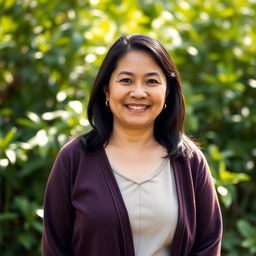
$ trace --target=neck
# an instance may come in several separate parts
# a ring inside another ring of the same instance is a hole
[[[150,129],[123,129],[125,128],[119,129],[114,126],[113,129],[112,134],[110,138],[109,144],[114,145],[118,147],[134,149],[140,149],[151,146],[156,146],[154,145],[158,144],[155,140],[153,134],[153,127]]]

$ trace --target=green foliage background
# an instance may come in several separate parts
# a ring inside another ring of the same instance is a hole
[[[166,46],[178,67],[182,77],[187,101],[187,113],[186,130],[188,134],[199,139],[202,144],[213,174],[223,213],[224,222],[223,255],[229,256],[256,255],[256,176],[255,172],[256,144],[256,77],[256,0],[209,0],[171,1],[163,0],[125,1],[94,0],[88,1],[48,0],[0,0],[0,201],[0,254],[4,256],[17,255],[40,255],[42,223],[41,213],[44,190],[49,172],[57,152],[70,136],[80,134],[89,130],[86,114],[86,108],[92,83],[101,62],[109,46],[122,34],[141,33],[154,37]]]

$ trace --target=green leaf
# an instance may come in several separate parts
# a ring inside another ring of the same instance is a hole
[[[24,177],[30,175],[34,172],[41,169],[45,164],[46,158],[39,158],[38,160],[38,158],[32,161],[28,161],[26,165],[24,165],[24,167],[18,172],[17,173],[17,177]]]
[[[4,3],[4,9],[8,9],[14,6],[16,1],[17,0],[5,0]]]
[[[1,213],[0,216],[0,221],[6,221],[13,220],[18,218],[18,214],[17,213],[9,212],[4,212],[6,213]]]
[[[29,250],[30,249],[31,249],[33,244],[35,240],[32,234],[31,234],[27,232],[23,232],[25,233],[20,233],[18,236],[18,242],[24,247]]]
[[[31,209],[28,199],[24,197],[18,196],[14,199],[15,204],[19,210],[23,213],[24,216],[28,215],[30,213]]]
[[[43,226],[42,222],[34,221],[32,223],[33,228],[40,233],[42,233],[43,227]]]
[[[226,184],[236,184],[242,181],[246,181],[250,180],[250,176],[244,173],[240,173],[230,172],[224,169],[220,169],[220,177],[222,181]]]
[[[256,246],[256,237],[252,238],[248,238],[246,239],[242,242],[242,246],[248,248],[254,247],[255,250]]]
[[[251,238],[256,239],[256,231],[255,227],[252,227],[250,223],[248,221],[241,219],[237,221],[237,226],[239,231],[242,235],[243,237],[253,239]]]
[[[16,131],[17,133],[17,129],[16,127],[12,127],[8,132],[4,138],[0,138],[0,150],[4,150],[2,151],[6,150],[9,145],[14,138]]]

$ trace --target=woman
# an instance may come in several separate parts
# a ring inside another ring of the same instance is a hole
[[[88,117],[93,129],[87,134],[75,139],[62,148],[50,174],[45,195],[43,243],[43,255],[108,256],[168,256],[184,256],[188,255],[213,256],[220,255],[222,224],[220,209],[208,165],[203,155],[193,142],[184,135],[183,128],[185,108],[180,77],[168,53],[160,43],[149,37],[137,34],[130,36],[124,36],[117,40],[106,55],[93,86],[88,108]]]

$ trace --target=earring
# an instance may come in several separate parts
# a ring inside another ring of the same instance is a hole
[[[108,108],[109,106],[109,101],[110,100],[106,99],[105,104]]]
[[[167,106],[167,104],[164,104],[163,108],[164,110]]]

